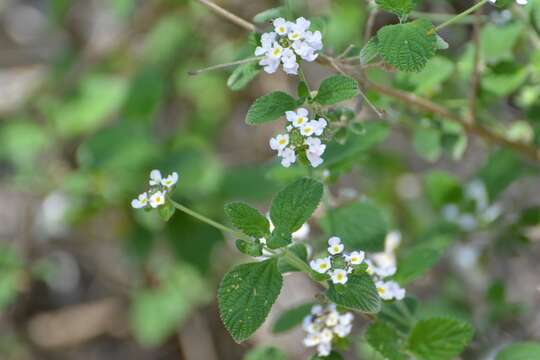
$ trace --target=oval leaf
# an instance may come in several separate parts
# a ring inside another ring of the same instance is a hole
[[[357,96],[359,92],[357,81],[349,77],[341,75],[337,75],[326,79],[322,82],[314,100],[315,101],[323,105],[332,105]]]
[[[374,284],[370,276],[366,273],[358,275],[351,275],[343,289],[337,290],[335,286],[332,283],[326,293],[327,296],[330,300],[338,305],[365,313],[376,313],[380,311],[381,307],[381,301]]]
[[[218,290],[218,302],[221,319],[234,340],[239,343],[247,339],[262,325],[281,290],[282,284],[282,276],[277,267],[277,259],[269,259],[262,262],[250,263],[238,265],[225,275]]]
[[[285,115],[285,111],[295,110],[297,103],[295,99],[286,93],[280,91],[276,91],[257,99],[252,105],[248,111],[246,118],[246,124],[258,124],[271,121]]]

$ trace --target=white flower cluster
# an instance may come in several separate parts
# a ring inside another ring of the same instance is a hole
[[[315,271],[321,274],[329,274],[331,281],[335,284],[346,284],[348,280],[348,274],[352,273],[357,265],[364,263],[367,265],[366,271],[373,279],[380,297],[384,300],[402,300],[405,296],[406,292],[396,281],[385,281],[384,279],[395,274],[397,270],[396,263],[395,250],[400,242],[400,234],[397,232],[390,232],[387,236],[385,242],[385,252],[376,253],[366,258],[364,251],[354,251],[350,253],[344,253],[344,247],[339,237],[331,237],[328,242],[328,252],[330,256],[323,258],[315,259],[310,262],[310,267]]]
[[[343,338],[349,335],[352,329],[352,322],[354,318],[353,314],[349,312],[341,314],[337,311],[335,304],[330,304],[325,307],[318,305],[314,305],[311,310],[311,314],[305,317],[303,323],[303,329],[308,333],[304,340],[305,347],[317,347],[318,355],[322,357],[329,355],[332,350],[332,340],[338,337]]]
[[[401,241],[401,234],[397,231],[392,231],[387,234],[385,241],[385,248],[384,252],[375,253],[365,260],[366,264],[368,265],[367,272],[369,274],[373,277],[379,296],[384,300],[402,300],[405,296],[406,292],[405,289],[401,288],[397,282],[393,281],[385,281],[384,279],[395,274],[397,270],[397,262],[395,252]]]
[[[458,226],[464,231],[473,231],[483,224],[487,224],[492,222],[500,216],[502,209],[499,204],[494,204],[490,205],[486,187],[482,181],[478,180],[473,180],[465,186],[464,197],[465,205],[472,205],[467,209],[463,209],[457,204],[449,204],[443,207],[442,211],[442,215],[445,220]]]
[[[516,3],[520,5],[526,5],[528,4],[528,0],[516,0]],[[496,3],[496,0],[489,0],[489,2],[494,3],[492,4]]]
[[[296,162],[298,156],[305,156],[310,163],[314,168],[319,166],[323,161],[322,156],[326,149],[326,145],[322,143],[320,136],[321,136],[327,126],[327,122],[323,117],[316,120],[310,120],[308,110],[304,108],[300,108],[295,111],[286,111],[286,118],[290,124],[286,128],[286,134],[279,134],[275,137],[270,139],[269,144],[272,150],[276,150],[281,158],[281,164],[285,167],[290,167],[290,165]]]
[[[298,57],[312,63],[318,56],[317,52],[323,48],[321,31],[309,31],[311,22],[300,16],[294,23],[281,18],[276,18],[273,22],[274,31],[263,34],[261,38],[261,45],[255,49],[255,56],[265,56],[259,63],[263,67],[264,71],[271,74],[275,72],[281,63],[284,71],[288,74],[297,75],[299,67]]]
[[[152,208],[156,208],[164,204],[166,199],[166,194],[173,189],[178,180],[178,173],[175,172],[164,178],[159,170],[152,170],[150,174],[150,178],[149,182],[150,188],[147,192],[144,192],[138,196],[138,198],[131,200],[131,207],[138,209],[151,207]]]
[[[315,271],[321,274],[328,274],[334,284],[346,284],[348,280],[348,275],[353,271],[355,266],[360,265],[364,260],[366,254],[362,251],[356,251],[349,253],[344,253],[344,246],[341,242],[340,238],[334,236],[329,239],[328,244],[329,245],[327,250],[330,255],[326,257],[312,260],[310,263],[310,267]]]

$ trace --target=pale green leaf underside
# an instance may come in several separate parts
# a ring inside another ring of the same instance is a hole
[[[379,54],[383,57],[385,61],[402,71],[409,72],[418,72],[424,67],[428,60],[435,55],[436,39],[435,33],[427,33],[434,27],[428,20],[420,19],[409,23],[392,25],[385,26],[378,31],[377,36]]]
[[[234,340],[239,343],[247,339],[262,325],[281,290],[282,284],[282,277],[277,268],[277,259],[269,259],[265,261],[238,265],[225,275],[218,290],[218,302],[221,319]]]

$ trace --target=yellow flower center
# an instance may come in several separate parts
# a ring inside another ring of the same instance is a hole
[[[157,197],[156,200],[156,202],[161,202],[161,197]]]
[[[381,295],[385,293],[385,289],[382,287],[380,287],[376,289],[378,290],[378,291]]]
[[[273,51],[273,55],[275,56],[279,56],[281,53],[281,49],[279,48],[275,48]]]
[[[344,276],[342,273],[338,273],[336,277],[338,278],[336,279],[340,281],[343,280]]]
[[[320,266],[321,269],[326,269],[327,268],[327,264],[326,263],[322,263]]]
[[[277,142],[281,145],[283,145],[287,142],[286,141],[285,139],[281,139]]]
[[[285,32],[285,28],[282,26],[278,28],[278,32],[283,33]]]

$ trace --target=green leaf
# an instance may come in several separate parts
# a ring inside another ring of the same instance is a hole
[[[243,360],[286,360],[285,354],[279,349],[275,347],[259,347],[249,351],[244,357]]]
[[[283,6],[278,6],[280,7],[271,8],[261,12],[257,14],[253,17],[253,22],[260,24],[265,23],[271,20],[281,17],[286,17],[287,9]]]
[[[381,307],[381,301],[371,277],[365,273],[358,275],[350,275],[346,284],[342,288],[338,290],[334,284],[330,284],[330,286],[326,293],[327,296],[330,300],[338,305],[365,313],[376,313],[380,311]]]
[[[236,91],[240,90],[247,86],[260,72],[260,68],[256,62],[252,62],[240,65],[232,72],[227,81],[227,85],[231,90]]]
[[[480,35],[480,39],[482,58],[489,63],[495,63],[504,60],[514,61],[513,49],[520,35],[524,28],[523,24],[519,22],[511,22],[504,26],[500,26],[490,23],[483,27]]]
[[[386,11],[394,13],[401,18],[407,15],[415,8],[416,4],[416,0],[376,0],[376,4],[382,9]]]
[[[416,310],[419,304],[415,298],[407,297],[400,301],[384,302],[381,311],[378,315],[378,319],[388,324],[393,327],[398,331],[402,333],[408,333],[415,323],[416,321]]]
[[[361,50],[360,53],[360,61],[362,65],[364,65],[368,64],[372,61],[379,55],[378,48],[377,39],[376,37],[372,37],[364,46]]]
[[[269,259],[264,261],[238,265],[225,275],[218,289],[218,304],[221,318],[226,328],[236,342],[240,343],[248,338],[261,326],[271,309],[281,290],[282,284],[282,274],[277,270],[277,259]]]
[[[497,354],[495,360],[527,360],[540,359],[540,343],[536,342],[518,342],[507,346]]]
[[[241,239],[237,239],[235,243],[236,246],[239,251],[247,255],[255,257],[262,256],[263,244],[258,241],[251,242]]]
[[[318,181],[308,178],[302,178],[289,185],[279,192],[273,200],[271,205],[270,214],[271,219],[277,230],[286,231],[291,234],[300,228],[310,217],[320,202],[323,192],[323,185]]]
[[[417,153],[424,159],[431,162],[438,160],[441,155],[442,151],[441,139],[441,135],[440,131],[434,128],[428,127],[419,127],[414,130],[413,143],[414,147]]]
[[[264,216],[256,209],[243,202],[232,202],[225,205],[225,213],[233,225],[235,227],[247,235],[257,238],[267,237],[270,233],[270,225],[268,219]]]
[[[384,248],[384,242],[388,229],[387,223],[381,211],[376,207],[370,203],[362,201],[363,202],[355,202],[332,210],[320,220],[320,224],[327,235],[334,235],[340,237],[347,247],[353,249],[359,249],[367,251],[382,251]]]
[[[454,358],[461,353],[471,340],[473,335],[473,328],[466,322],[449,318],[433,318],[425,320],[419,321],[412,330],[408,340],[408,350],[421,360],[449,360]]]
[[[293,253],[302,260],[307,263],[308,251],[306,245],[301,243],[297,243],[288,247],[288,251]],[[278,268],[281,273],[300,271],[302,270],[291,265],[283,256],[278,259]]]
[[[369,327],[365,334],[366,339],[371,346],[388,360],[399,360],[406,359],[406,356],[401,352],[402,342],[396,330],[387,324],[379,321]]]
[[[385,26],[379,30],[377,34],[378,44],[378,51],[385,61],[402,71],[409,72],[417,72],[423,69],[429,59],[435,55],[436,37],[434,33],[428,33],[434,26],[428,21],[423,19],[419,19],[412,22],[403,24],[389,25]]]
[[[331,105],[347,100],[356,96],[359,94],[358,85],[357,81],[355,79],[341,75],[337,75],[325,79],[321,84],[316,96],[315,95],[314,101],[324,105]]]
[[[459,202],[462,197],[462,189],[458,179],[448,173],[441,171],[433,171],[426,176],[424,181],[425,183],[425,190],[428,198],[435,209],[441,209],[445,204]]]
[[[286,111],[294,110],[297,105],[296,99],[285,93],[280,91],[276,91],[259,98],[253,103],[248,111],[246,118],[246,124],[258,124],[271,121],[285,115]]]
[[[275,249],[287,246],[288,245],[292,242],[292,233],[288,229],[284,229],[281,227],[277,227],[272,233],[267,242],[267,246],[272,249]]]
[[[403,255],[400,254],[399,266],[397,272],[394,276],[394,279],[403,285],[423,275],[433,267],[437,263],[448,247],[452,243],[452,239],[444,236],[438,236],[428,240],[428,242],[419,244],[405,250]]]
[[[166,202],[164,205],[159,207],[158,212],[161,218],[165,221],[169,221],[174,214],[176,209],[170,202]]]
[[[311,308],[315,304],[311,302],[296,306],[285,311],[281,313],[277,320],[275,322],[271,331],[275,334],[282,333],[288,331],[292,329],[301,323],[306,316],[310,314]]]
[[[518,156],[513,152],[506,149],[502,149],[492,153],[485,164],[480,170],[477,176],[484,182],[491,201],[496,200],[499,195],[513,182],[528,172],[526,168]]]

